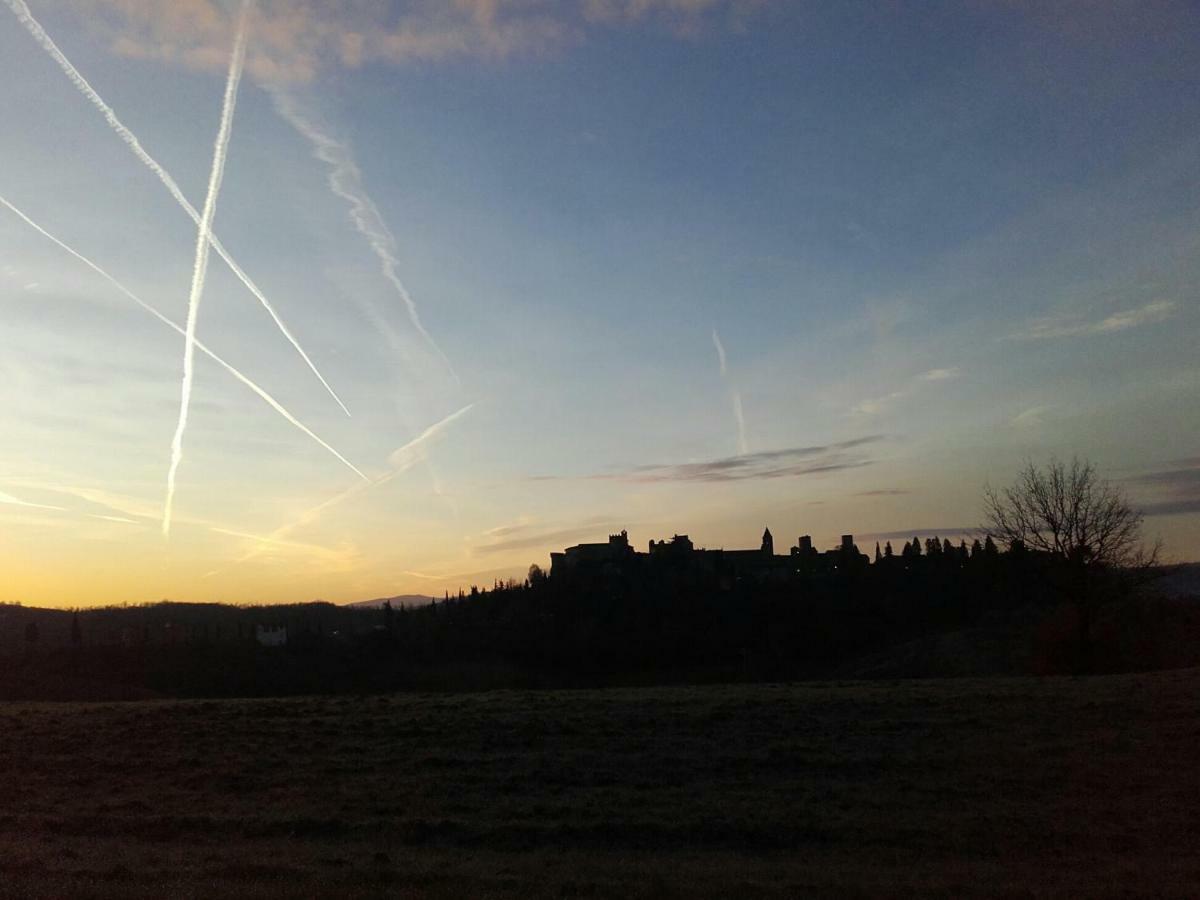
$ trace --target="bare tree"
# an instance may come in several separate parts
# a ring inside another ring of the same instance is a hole
[[[1100,477],[1092,463],[1074,457],[1069,464],[1053,458],[1043,469],[1029,461],[1012,486],[999,490],[985,488],[986,534],[1011,550],[1021,547],[1048,555],[1049,563],[1045,570],[1051,586],[1076,606],[1082,666],[1090,665],[1091,626],[1098,608],[1107,599],[1149,579],[1158,560],[1159,546],[1146,547],[1142,538],[1143,517],[1118,487]]]

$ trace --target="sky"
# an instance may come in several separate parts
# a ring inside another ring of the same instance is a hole
[[[1130,496],[1169,560],[1200,559],[1200,9],[1191,3],[990,0],[821,4],[792,0],[426,0],[388,3],[171,0],[5,0],[0,6],[0,510],[0,601],[62,607],[169,600],[265,603],[431,594],[518,576],[560,548],[627,528],[634,546],[682,532],[702,547],[755,548],[766,525],[783,551],[805,533],[824,547],[853,532],[861,548],[915,534],[956,538],[981,524],[983,487],[1010,483],[1023,463],[1082,455]]]

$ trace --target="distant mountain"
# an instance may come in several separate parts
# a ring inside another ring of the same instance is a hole
[[[394,608],[404,606],[408,607],[421,606],[427,606],[436,599],[432,596],[420,595],[401,595],[392,597],[360,601],[344,604],[344,606],[352,608],[380,608],[389,601]]]

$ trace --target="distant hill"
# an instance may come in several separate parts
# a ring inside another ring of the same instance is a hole
[[[344,606],[352,608],[380,608],[389,601],[394,608],[403,606],[408,607],[427,606],[437,598],[425,595],[398,595],[398,596],[361,601],[344,604]]]

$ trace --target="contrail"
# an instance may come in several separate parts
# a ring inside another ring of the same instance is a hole
[[[723,378],[727,376],[727,360],[726,353],[716,328],[712,329],[712,340],[718,356],[720,373]]]
[[[44,229],[1,195],[0,204],[7,208],[36,231],[99,275],[136,304],[160,321],[182,335],[186,335],[185,329],[163,314],[157,309],[139,297],[101,267]],[[196,340],[195,346],[255,393],[291,424],[327,451],[364,481],[370,479],[336,450],[305,426],[267,392],[229,363],[208,348],[203,342]]]
[[[424,446],[439,436],[455,421],[473,409],[474,403],[465,406],[425,429],[422,433],[389,455],[389,462],[392,467],[391,471],[365,484],[354,485],[307,511],[296,521],[273,532],[271,536],[276,538],[285,536],[300,526],[310,523],[326,510],[361,492],[372,489],[389,482],[418,464],[421,460]]]
[[[108,124],[139,159],[158,177],[177,203],[191,218],[196,225],[200,225],[201,215],[187,199],[173,178],[144,148],[136,136],[119,120],[114,111],[101,97],[62,52],[40,24],[32,15],[24,0],[4,0],[27,30],[60,67],[74,85],[104,116]],[[269,314],[281,332],[285,336],[327,391],[348,416],[349,410],[325,379],[259,288],[232,258],[215,234],[210,231],[209,240],[213,248]]]
[[[437,437],[453,423],[471,410],[474,403],[465,406],[425,429],[421,434],[393,452],[389,456],[389,462],[397,469],[401,470],[415,460],[415,453],[426,444]],[[385,477],[384,481],[400,472],[396,471]]]
[[[179,417],[172,442],[162,525],[163,536],[169,536],[177,472],[183,456],[183,438],[187,425],[194,375],[194,349],[199,307],[203,293],[210,247],[209,239],[226,160],[238,88],[244,63],[246,42],[245,29],[247,13],[253,0],[242,0],[224,96],[219,128],[214,145],[213,160],[205,203],[198,229],[194,269],[189,293]]]
[[[270,541],[280,541],[286,539],[292,532],[315,521],[327,510],[359,494],[387,483],[417,465],[422,459],[424,446],[441,435],[450,425],[470,411],[476,405],[472,402],[425,429],[422,433],[389,455],[389,462],[392,466],[391,471],[364,484],[355,484],[325,500],[301,514],[299,518],[271,532],[266,539]],[[230,563],[236,565],[246,562],[258,555],[255,549]],[[205,575],[213,575],[222,570],[215,570]]]
[[[739,455],[745,455],[749,452],[743,408],[740,392],[732,382],[728,374],[726,351],[715,327],[712,331],[712,340],[718,356],[720,374],[729,387],[734,415],[738,431],[738,451]]]
[[[13,505],[23,507],[59,511],[67,511],[63,507],[24,501],[18,498],[4,492],[0,492],[0,504],[7,505]]]
[[[746,429],[741,396],[738,390],[732,389],[732,401],[734,414],[738,429],[738,451],[740,455],[745,455],[749,453],[748,443],[746,437]]]
[[[395,289],[405,305],[411,324],[430,348],[439,356],[451,376],[457,381],[458,377],[448,358],[422,324],[415,302],[397,274],[396,241],[378,209],[362,185],[361,175],[348,146],[325,133],[300,111],[294,98],[278,89],[271,89],[271,94],[279,114],[313,145],[315,156],[329,166],[329,185],[334,194],[350,204],[350,215],[356,229],[367,241],[380,263],[383,276]]]

